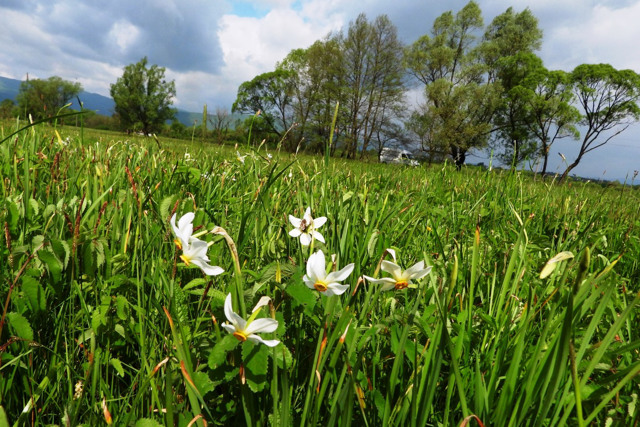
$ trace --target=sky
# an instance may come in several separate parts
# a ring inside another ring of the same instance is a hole
[[[29,78],[47,78],[54,75],[82,84],[84,90],[109,96],[109,86],[121,76],[123,67],[148,56],[149,63],[165,67],[167,78],[175,81],[177,93],[174,106],[189,111],[201,111],[205,103],[211,112],[217,108],[230,109],[240,84],[274,68],[292,49],[305,48],[328,34],[345,28],[362,12],[370,20],[385,13],[397,27],[400,39],[407,44],[429,32],[435,18],[447,10],[457,11],[466,5],[466,0],[119,0],[0,0],[0,76],[23,80],[28,72]],[[542,47],[538,53],[547,68],[570,71],[581,63],[608,63],[619,69],[631,69],[640,73],[640,55],[637,48],[640,32],[640,0],[477,0],[486,24],[509,7],[518,12],[528,7],[537,18],[544,33]],[[640,168],[640,124],[635,124],[602,148],[587,155],[574,173],[581,176],[622,180]],[[571,161],[577,152],[577,142],[561,142],[553,148],[551,169],[562,169],[563,162],[558,151]]]

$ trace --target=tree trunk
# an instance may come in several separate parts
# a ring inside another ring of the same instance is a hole
[[[568,165],[567,169],[564,171],[559,181],[559,182],[563,182],[566,178],[571,170],[577,166],[578,165],[581,158],[581,156],[579,156],[572,164]]]
[[[457,170],[460,171],[465,162],[466,156],[466,150],[456,146],[452,146],[451,149],[451,153]]]
[[[546,145],[545,144],[543,148],[544,150],[544,158],[543,165],[541,173],[542,174],[542,178],[544,181],[548,163],[548,159],[549,155],[550,147]]]

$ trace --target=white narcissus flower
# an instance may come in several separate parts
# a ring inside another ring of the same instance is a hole
[[[303,246],[307,246],[315,239],[325,244],[324,236],[315,230],[321,227],[327,221],[326,217],[313,218],[310,213],[310,209],[308,206],[302,218],[297,218],[289,214],[289,220],[294,227],[296,227],[289,232],[290,237],[300,237],[300,242]]]
[[[353,262],[340,270],[335,272],[326,273],[325,257],[322,251],[320,250],[309,257],[306,267],[307,273],[303,278],[304,282],[309,288],[317,290],[327,296],[339,295],[345,292],[350,286],[337,283],[345,280],[352,272],[354,268]]]
[[[236,156],[237,160],[243,164],[245,163],[245,159],[246,155],[244,156],[240,155],[239,151],[236,151]]]
[[[392,277],[385,277],[377,279],[364,275],[366,280],[372,283],[383,283],[381,290],[385,291],[393,289],[399,290],[404,289],[413,284],[410,280],[416,280],[425,276],[431,271],[432,267],[424,268],[424,261],[420,261],[404,271],[397,263],[385,260],[383,260],[381,266],[382,271],[389,273]],[[387,250],[393,257],[395,262],[395,251],[391,250]]]
[[[248,320],[244,320],[241,316],[234,312],[232,306],[231,294],[228,294],[225,301],[224,308],[224,312],[229,322],[224,322],[221,326],[241,342],[248,340],[257,343],[261,343],[270,347],[273,347],[279,344],[280,340],[266,340],[255,334],[260,333],[272,333],[277,329],[278,323],[275,319],[267,318],[256,319],[259,310],[270,302],[270,297],[262,297],[254,308],[251,315]]]
[[[183,249],[183,247],[187,245],[192,237],[193,231],[193,222],[195,215],[192,211],[182,216],[178,221],[176,226],[176,214],[173,215],[170,221],[175,237],[174,242],[179,249]]]
[[[208,246],[207,242],[201,240],[193,236],[193,226],[192,222],[195,216],[191,211],[181,217],[176,226],[176,214],[173,215],[170,221],[175,237],[174,242],[179,249],[183,252],[180,257],[187,266],[193,264],[200,268],[206,275],[213,276],[221,274],[224,270],[221,267],[209,265],[210,261],[207,255]]]

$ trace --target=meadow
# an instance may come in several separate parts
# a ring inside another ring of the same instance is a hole
[[[450,426],[467,425],[637,425],[639,420],[640,364],[640,191],[628,185],[608,187],[585,182],[560,183],[519,172],[466,168],[459,172],[447,165],[410,167],[283,153],[252,142],[236,148],[188,141],[160,140],[44,124],[21,130],[16,122],[5,122],[0,130],[1,206],[0,287],[0,425],[105,425],[284,425]],[[223,268],[223,274],[207,275],[189,257],[170,220],[192,213],[193,235],[204,242],[211,265]],[[304,281],[331,271],[349,288],[333,295]],[[427,275],[386,286],[377,279],[391,276],[393,260],[402,269],[431,269]],[[231,331],[239,317],[261,325],[276,325],[252,340]],[[321,232],[309,245],[289,232]],[[317,223],[312,231],[301,221],[307,207]]]

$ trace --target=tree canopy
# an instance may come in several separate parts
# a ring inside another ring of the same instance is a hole
[[[146,134],[150,134],[159,131],[165,122],[174,118],[176,111],[171,106],[176,93],[174,81],[165,81],[165,68],[154,65],[148,66],[148,61],[146,56],[137,63],[128,65],[124,69],[123,74],[110,88],[110,93],[115,103],[115,112],[119,116],[122,126],[128,130],[139,130]]]
[[[526,160],[541,161],[543,175],[547,170],[550,148],[557,139],[568,137],[580,139],[579,130],[585,129],[579,154],[564,176],[579,163],[583,155],[603,145],[639,118],[638,95],[638,74],[629,70],[618,71],[609,65],[581,65],[572,72],[548,70],[535,52],[540,49],[543,35],[536,18],[528,8],[519,12],[510,7],[485,26],[479,5],[471,0],[459,12],[447,11],[435,19],[429,32],[405,48],[399,40],[396,28],[385,14],[370,21],[362,14],[345,29],[328,35],[307,48],[293,50],[272,70],[240,85],[234,110],[246,113],[263,112],[259,119],[252,119],[253,126],[281,140],[290,151],[301,147],[320,152],[331,137],[335,143],[330,152],[333,156],[338,148],[343,155],[352,158],[371,149],[380,152],[385,145],[402,146],[411,150],[421,149],[431,161],[449,157],[461,168],[470,150],[496,148],[503,163],[515,166]],[[422,97],[416,100],[406,99],[411,89],[421,89]],[[340,106],[334,128],[334,110],[338,102]]]
[[[82,86],[80,83],[67,81],[57,76],[52,76],[45,80],[41,79],[29,79],[21,83],[17,99],[18,107],[21,114],[31,115],[35,119],[40,119],[53,116],[72,99],[82,91]]]

